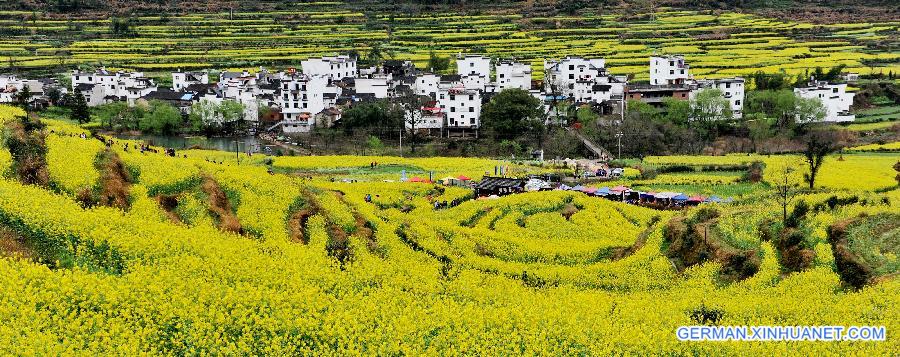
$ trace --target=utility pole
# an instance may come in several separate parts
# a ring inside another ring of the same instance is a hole
[[[400,134],[399,149],[400,153],[399,153],[401,157],[403,156],[402,147],[402,138],[403,128],[400,129]]]
[[[621,139],[623,135],[623,134],[621,131],[617,133],[616,134],[618,150],[618,154],[617,159],[621,159]]]
[[[242,141],[234,140],[235,148],[236,161],[238,165],[240,164],[239,153],[239,143],[241,144],[245,143]]]

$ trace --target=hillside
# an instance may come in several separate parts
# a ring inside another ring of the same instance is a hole
[[[798,166],[798,156],[651,157],[646,165],[689,167],[693,170],[644,180],[631,177],[613,184],[641,185],[657,192],[679,187],[688,194],[734,196],[730,204],[713,201],[684,209],[658,209],[598,196],[585,189],[519,193],[493,199],[473,199],[471,188],[397,180],[400,169],[412,175],[469,176],[477,180],[499,162],[493,159],[368,157],[270,157],[188,149],[170,157],[160,148],[138,151],[137,142],[97,137],[67,122],[24,119],[21,109],[0,106],[0,119],[5,133],[0,156],[0,313],[0,335],[0,354],[241,354],[304,355],[407,354],[549,354],[704,354],[727,355],[794,353],[805,354],[889,354],[897,349],[897,338],[882,341],[726,343],[683,342],[676,339],[676,328],[686,325],[791,325],[860,324],[898,330],[897,229],[891,213],[900,209],[900,192],[891,176],[897,154],[848,154],[827,160],[816,191],[799,193],[784,224],[773,191],[779,166]],[[739,170],[750,160],[765,161],[764,183],[740,182],[740,172],[705,171],[715,165]],[[548,172],[555,168],[506,161],[513,174]]]
[[[714,2],[693,0],[662,0],[658,1],[638,0],[505,0],[488,2],[467,0],[408,0],[402,1],[365,0],[353,2],[352,8],[362,11],[401,11],[405,13],[439,9],[463,12],[496,10],[533,13],[543,16],[552,16],[558,14],[573,14],[586,11],[595,11],[628,13],[636,10],[646,12],[654,7],[670,7],[688,10],[736,10],[759,13],[768,16],[816,22],[828,22],[896,19],[899,11],[895,1],[887,0],[843,0],[833,1],[811,0],[723,0]],[[309,0],[196,0],[192,1],[182,0],[8,0],[0,4],[0,10],[40,11],[45,13],[78,18],[107,14],[121,15],[130,13],[155,14],[162,12],[174,15],[196,12],[292,10],[313,3],[328,3]]]

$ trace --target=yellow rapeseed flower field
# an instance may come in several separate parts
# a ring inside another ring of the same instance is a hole
[[[900,212],[900,195],[889,188],[887,163],[898,156],[844,155],[843,162],[831,157],[824,167],[821,191],[797,197],[814,206],[834,195],[859,200],[829,209],[814,210],[806,221],[816,256],[810,267],[793,273],[784,271],[775,242],[762,239],[757,227],[781,213],[768,188],[730,205],[707,205],[722,212],[712,232],[737,249],[757,252],[759,269],[746,280],[727,282],[718,278],[722,263],[710,261],[679,271],[667,255],[666,226],[670,220],[697,213],[656,210],[565,191],[535,192],[486,200],[465,200],[455,207],[435,209],[430,202],[466,198],[470,190],[422,183],[384,182],[380,179],[345,182],[268,172],[264,160],[217,164],[205,161],[203,152],[177,158],[125,149],[121,141],[110,147],[136,175],[128,191],[129,208],[84,207],[65,191],[98,184],[92,158],[101,148],[88,139],[66,136],[79,128],[57,122],[48,134],[50,180],[64,190],[22,185],[7,171],[0,180],[0,227],[22,240],[33,257],[0,253],[0,354],[25,355],[189,354],[270,355],[656,355],[891,355],[900,347],[893,333],[900,330],[900,281],[890,277],[856,291],[842,285],[825,233],[827,225],[862,213]],[[680,342],[674,333],[678,326],[698,324],[690,315],[702,307],[722,312],[718,325],[885,325],[886,342]],[[367,167],[371,161],[445,175],[482,175],[498,163],[492,160],[444,158],[429,159],[330,157],[275,158],[273,166],[287,172]],[[654,157],[646,160],[654,164],[716,165],[761,160],[773,165],[795,157],[726,157]],[[22,114],[16,109],[0,106],[0,123]],[[13,160],[5,148],[0,151],[0,167],[9,167]],[[229,213],[241,229],[222,229]],[[64,152],[78,152],[67,161]],[[522,165],[520,170],[542,170]]]

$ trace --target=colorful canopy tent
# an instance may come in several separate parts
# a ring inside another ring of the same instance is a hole
[[[680,202],[684,202],[688,200],[689,198],[689,197],[683,194],[678,194],[678,195],[671,198],[674,200]]]
[[[590,194],[594,194],[597,190],[597,188],[590,187],[583,189],[583,192],[590,195]]]
[[[721,203],[722,201],[723,200],[719,197],[715,195],[713,195],[708,198],[707,198],[705,202],[716,203]]]
[[[426,181],[422,178],[416,176],[409,179],[408,182],[424,182]]]
[[[462,181],[468,181],[472,179],[464,175],[461,175],[456,178]]]
[[[607,187],[600,187],[595,193],[595,195],[608,195],[611,193],[609,188]]]
[[[570,190],[573,188],[569,186],[564,184],[562,184],[556,188],[559,190],[563,190],[565,191]]]
[[[526,183],[524,187],[526,191],[536,191],[550,189],[550,184],[542,180],[538,179],[529,179]]]
[[[655,196],[658,199],[671,199],[674,197],[679,195],[679,193],[673,192],[659,192],[661,193],[656,193]]]
[[[695,196],[690,196],[688,199],[689,202],[702,202],[706,199],[702,196],[698,195],[693,195]]]
[[[586,188],[585,187],[581,185],[574,186],[576,187],[571,188],[571,190],[576,191],[582,191]]]

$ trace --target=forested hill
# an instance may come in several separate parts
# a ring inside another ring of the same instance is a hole
[[[626,13],[661,7],[669,7],[696,10],[722,9],[761,12],[770,16],[785,17],[815,21],[840,21],[847,18],[868,19],[897,19],[900,15],[900,6],[896,0],[723,0],[716,1],[704,0],[497,0],[493,1],[469,0],[359,0],[336,6],[348,6],[360,11],[391,11],[404,13],[436,10],[453,11],[489,11],[494,10],[524,12],[545,16],[601,11]],[[316,2],[321,4],[322,0],[15,0],[5,0],[0,3],[0,10],[38,11],[44,14],[77,17],[92,17],[98,14],[153,13],[163,12],[175,14],[194,12],[247,11],[258,10],[277,10],[288,11],[302,7],[307,3]]]

